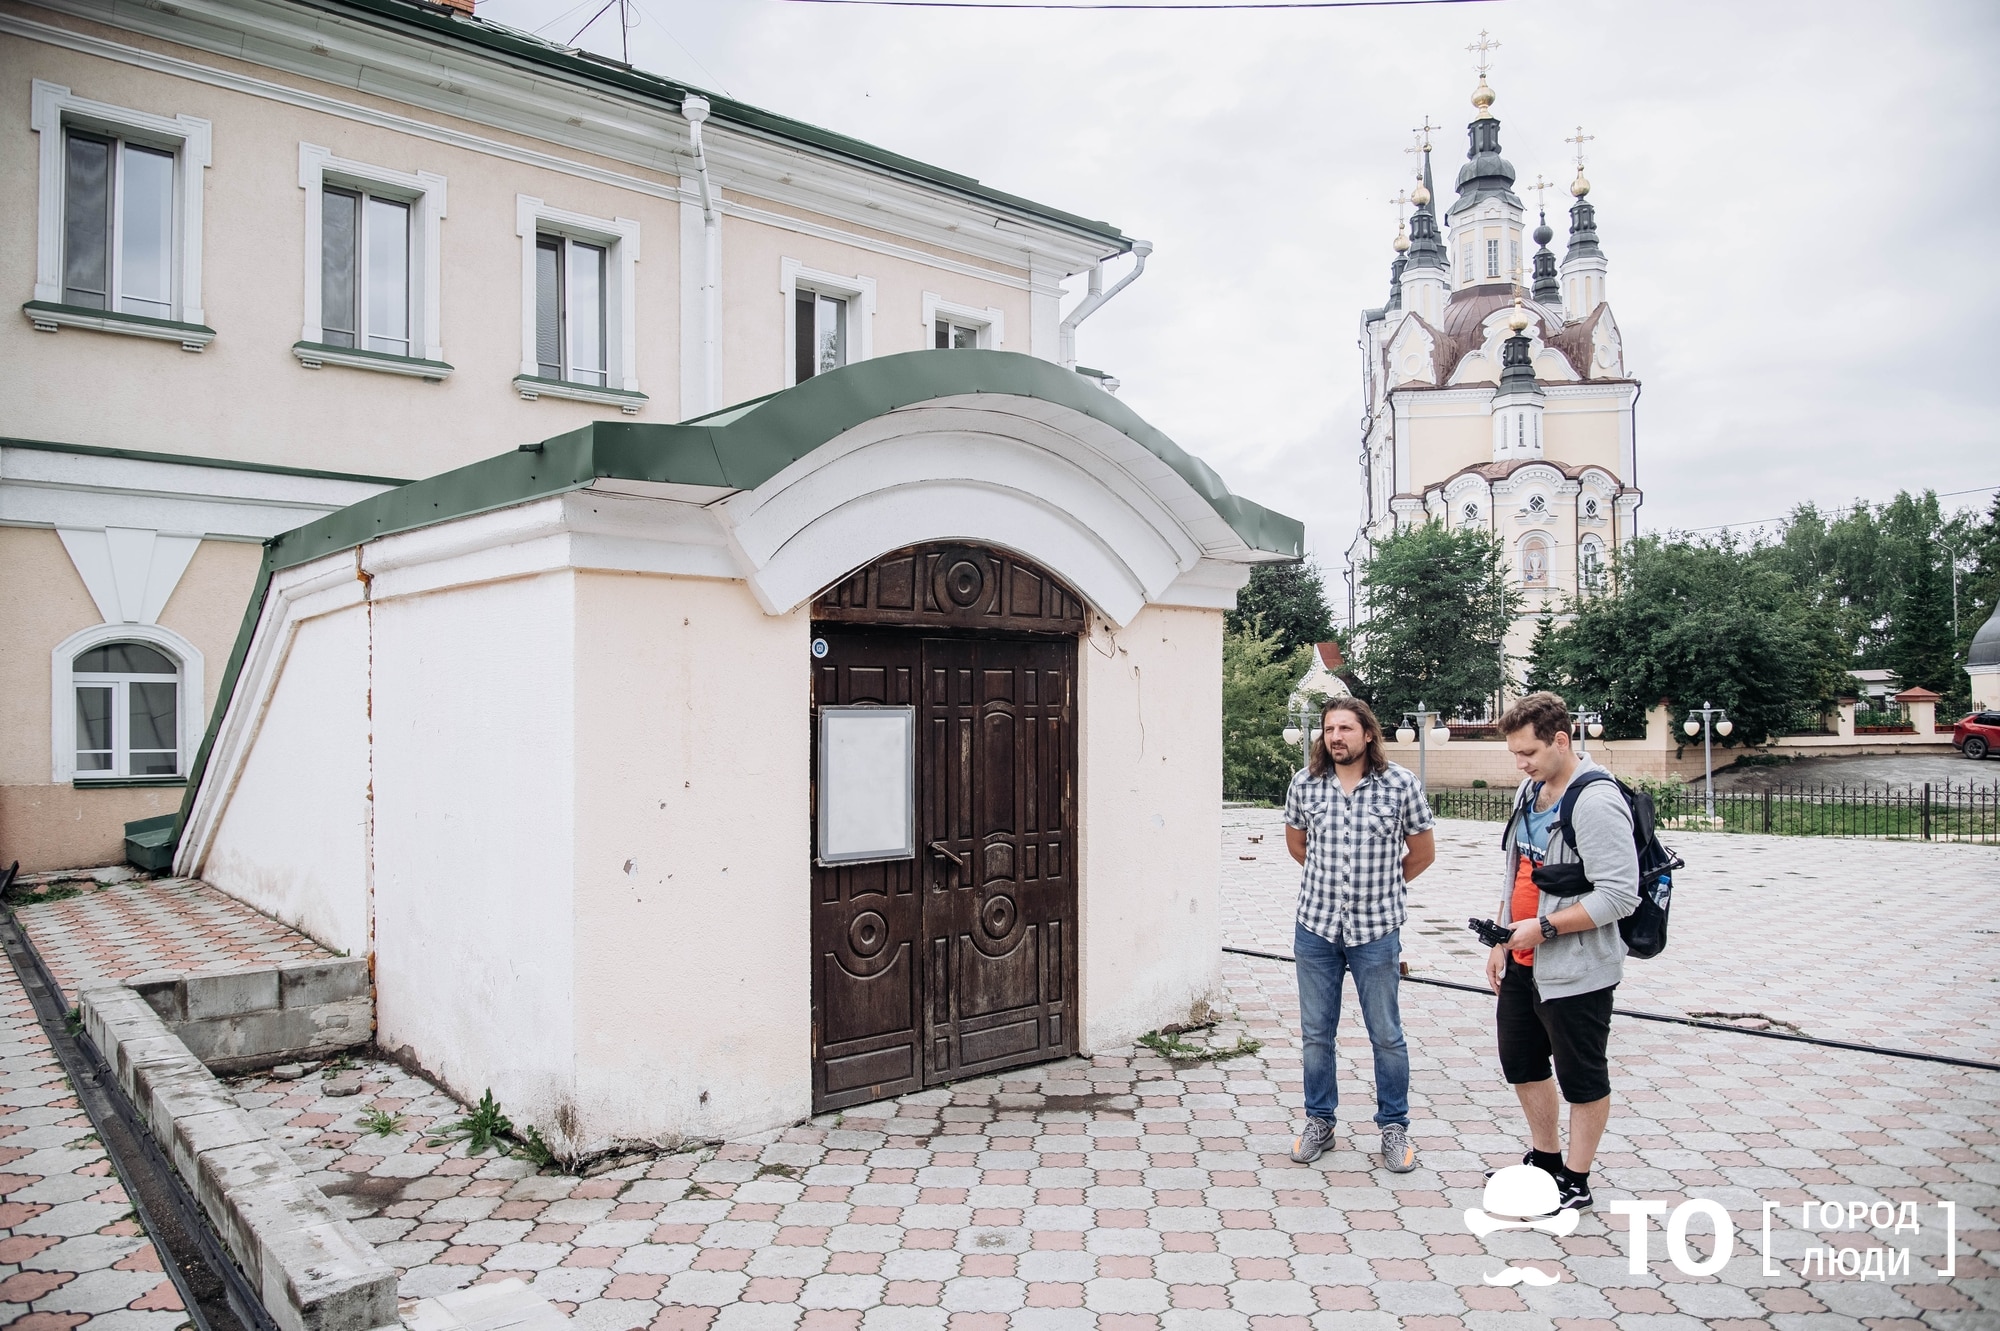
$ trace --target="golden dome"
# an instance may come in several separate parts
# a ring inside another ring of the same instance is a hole
[[[1482,74],[1478,86],[1470,98],[1477,111],[1479,119],[1491,116],[1490,108],[1495,100],[1495,95]]]
[[[1418,207],[1427,206],[1431,201],[1431,192],[1423,185],[1420,178],[1411,199],[1412,204]]]
[[[1399,220],[1398,231],[1393,242],[1393,247],[1397,253],[1406,253],[1410,247],[1410,243],[1407,237],[1403,223]]]
[[[1516,334],[1523,333],[1531,321],[1529,316],[1521,304],[1517,293],[1514,307],[1507,321],[1509,328]]]
[[[1591,188],[1590,183],[1585,176],[1580,166],[1576,177],[1569,188],[1573,196],[1580,199],[1588,195]]]

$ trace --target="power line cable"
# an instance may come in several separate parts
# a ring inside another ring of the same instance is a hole
[[[1496,0],[1233,0],[1210,0],[1196,3],[1144,2],[1137,0],[1110,0],[1100,3],[1053,0],[1024,0],[1020,3],[1009,3],[1005,0],[779,0],[783,3],[882,7],[981,10],[1104,11],[1232,11],[1356,9],[1411,6],[1488,3]]]

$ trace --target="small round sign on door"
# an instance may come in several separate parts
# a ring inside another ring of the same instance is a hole
[[[816,659],[824,659],[828,652],[828,644],[824,638],[816,637],[811,642],[811,654]]]

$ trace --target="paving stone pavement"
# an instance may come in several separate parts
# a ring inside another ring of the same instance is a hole
[[[1625,1008],[1687,1015],[1704,1012],[1759,1013],[1820,1037],[2000,1061],[2000,846],[1682,832],[1663,837],[1689,863],[1676,877],[1668,950],[1652,960],[1628,962],[1617,1000]],[[1465,926],[1469,916],[1493,917],[1501,892],[1497,824],[1445,819],[1438,824],[1438,862],[1413,884],[1403,943],[1413,974],[1479,984],[1486,950]],[[1285,850],[1279,811],[1231,808],[1224,813],[1224,930],[1232,943],[1290,954],[1299,870]]]
[[[0,1327],[10,1331],[172,1331],[189,1319],[156,1249],[132,1217],[133,1207],[60,1067],[11,966],[0,959]]]
[[[406,1299],[518,1275],[585,1326],[610,1331],[1332,1331],[1336,1328],[1622,1331],[2000,1328],[2000,1074],[1656,1023],[1621,1020],[1614,1029],[1614,1114],[1595,1178],[1599,1209],[1567,1237],[1512,1232],[1474,1238],[1463,1212],[1481,1203],[1484,1169],[1520,1158],[1518,1111],[1492,1056],[1490,997],[1428,985],[1403,988],[1419,1171],[1397,1176],[1378,1167],[1366,1035],[1351,1021],[1341,1040],[1343,1124],[1335,1149],[1312,1168],[1288,1161],[1301,1089],[1292,967],[1234,955],[1223,958],[1221,1045],[1246,1035],[1263,1043],[1256,1055],[1182,1068],[1132,1048],[941,1088],[718,1147],[656,1158],[579,1180],[427,1137],[467,1111],[429,1083],[385,1062],[364,1062],[361,1095],[335,1098],[325,1077],[237,1079],[234,1090],[399,1270]],[[1668,956],[1632,966],[1621,1002],[1663,1010],[1754,1009],[1813,1031],[1902,1044],[1956,1036],[1965,1049],[1991,1049],[1996,965],[1982,929],[2000,854],[1990,849],[1686,835],[1691,861]],[[1440,865],[1420,881],[1405,950],[1418,976],[1477,980],[1480,954],[1462,919],[1492,909],[1494,825],[1444,824]],[[1295,874],[1270,811],[1226,814],[1224,924],[1231,943],[1288,952]],[[1608,1208],[1629,1197],[1665,1204],[1712,1198],[1733,1217],[1735,1250],[1716,1275],[1686,1275],[1668,1261],[1658,1220],[1640,1273],[1628,1270],[1626,1226]],[[1887,1281],[1799,1274],[1808,1248],[1856,1253],[1909,1247],[1908,1270]],[[1824,1227],[1829,1213],[1808,1203],[1912,1204],[1923,1228],[1911,1235]],[[1878,922],[1874,965],[1893,957],[1894,985],[1856,977],[1850,918]],[[1487,1284],[1507,1260],[1562,1278],[1547,1288]],[[1955,1206],[1954,1275],[1933,1274],[1946,1258],[1941,1202]],[[1777,1204],[1768,1268],[1761,1248],[1766,1203]],[[1949,939],[1886,923],[1917,918]]]
[[[194,974],[265,969],[287,960],[333,955],[311,939],[196,879],[167,878],[137,880],[94,889],[68,899],[17,906],[16,915],[64,993],[74,996],[82,984],[125,981],[154,969]]]

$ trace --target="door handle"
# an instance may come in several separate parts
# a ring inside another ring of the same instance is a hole
[[[935,841],[928,844],[928,848],[934,856],[951,862],[963,875],[970,872],[964,859],[944,846],[941,842]]]

